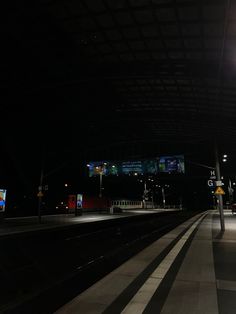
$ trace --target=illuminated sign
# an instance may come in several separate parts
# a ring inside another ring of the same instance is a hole
[[[159,162],[158,164],[159,168],[159,172],[178,173],[184,173],[185,171],[184,156],[182,155],[178,155],[174,156],[163,156],[159,158]]]
[[[82,208],[83,202],[83,195],[81,194],[77,194],[77,198],[76,202],[77,206],[76,205],[77,209],[78,209]]]
[[[87,165],[89,168],[89,175],[90,177],[98,175],[123,175],[132,174],[136,175],[141,174],[152,174],[154,175],[158,173],[168,173],[185,174],[185,164],[183,155],[173,155],[171,156],[165,156],[157,157],[152,159],[148,159],[128,161],[119,161],[115,162],[105,161],[95,162],[91,162]]]
[[[1,212],[5,211],[6,195],[6,190],[4,189],[0,189],[0,210]]]
[[[127,162],[122,162],[122,173],[124,174],[135,173],[142,174],[143,172],[142,161],[125,161]]]
[[[89,166],[89,175],[90,177],[102,174],[103,175],[116,175],[121,171],[118,169],[120,165],[116,163],[106,162],[101,161],[99,162],[93,162],[89,163],[88,168]]]

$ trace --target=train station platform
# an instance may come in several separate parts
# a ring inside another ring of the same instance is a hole
[[[21,217],[9,218],[5,218],[3,222],[0,223],[0,236],[4,236],[17,234],[21,233],[52,229],[80,224],[96,222],[109,220],[120,219],[132,216],[143,215],[168,211],[176,211],[179,209],[172,208],[174,209],[149,209],[139,210],[141,209],[133,210],[125,210],[121,213],[111,214],[103,212],[85,212],[80,216],[76,216],[73,214],[47,215],[41,216],[41,222],[40,224],[37,216]]]
[[[226,231],[221,234],[219,216],[216,211],[207,211],[191,218],[160,238],[72,300],[56,311],[55,314],[96,314],[100,313],[109,314],[123,313],[132,314],[144,313],[149,314],[155,313],[168,314],[217,314],[236,313],[236,216],[232,215],[230,211],[225,211],[225,221]]]

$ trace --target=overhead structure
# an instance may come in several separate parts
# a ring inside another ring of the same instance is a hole
[[[2,110],[7,124],[10,118],[17,121],[29,121],[30,126],[39,135],[41,131],[46,133],[45,141],[50,140],[55,147],[62,149],[61,140],[71,147],[76,137],[83,145],[100,148],[112,145],[130,145],[130,143],[151,144],[159,142],[172,143],[190,143],[208,140],[215,138],[222,143],[233,143],[236,138],[236,87],[236,1],[216,0],[168,0],[104,0],[52,1],[42,0],[33,5],[17,5],[6,10],[6,32],[4,37],[6,57],[0,61],[5,77],[1,86],[4,99]],[[12,103],[17,110],[11,108]],[[55,127],[51,129],[52,121]]]

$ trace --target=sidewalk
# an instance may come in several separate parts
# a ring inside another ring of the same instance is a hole
[[[213,249],[215,266],[216,282],[218,298],[219,312],[221,314],[226,314],[236,313],[236,215],[232,215],[230,210],[225,210],[225,232],[223,233],[220,232],[219,223],[219,215],[216,215],[213,219]]]
[[[58,314],[96,313],[113,314],[117,313],[137,314],[141,313],[150,314],[154,313],[169,314],[217,314],[236,313],[236,216],[232,216],[231,211],[225,211],[226,232],[222,235],[220,231],[219,214],[215,211],[209,211],[192,218],[158,240],[81,294],[56,312]]]
[[[42,216],[40,225],[37,216],[23,217],[10,218],[6,218],[0,225],[0,236],[3,236],[12,234],[16,234],[25,232],[42,230],[80,224],[83,223],[88,223],[92,222],[119,219],[132,216],[143,215],[153,213],[157,213],[165,211],[161,209],[155,209],[151,210],[127,210],[120,214],[98,213],[91,212],[89,213],[85,213],[81,216],[76,216],[73,214],[49,215]]]

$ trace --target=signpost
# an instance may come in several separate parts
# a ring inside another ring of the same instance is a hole
[[[6,195],[6,190],[4,189],[0,189],[0,212],[4,212],[5,211]]]
[[[37,194],[38,197],[43,197],[43,195],[42,191],[39,191]]]
[[[215,191],[215,195],[225,195],[225,193],[221,186],[218,186]]]
[[[80,215],[82,215],[83,201],[83,195],[81,194],[77,194],[76,201],[76,203],[75,216]]]
[[[207,181],[207,183],[209,187],[213,187],[214,185],[214,181],[211,179]]]
[[[225,230],[224,214],[223,209],[223,201],[222,194],[217,193],[218,201],[218,206],[219,210],[220,218],[221,231],[224,232]],[[215,143],[215,157],[216,169],[215,167],[216,173],[216,179],[217,181],[221,181],[220,169],[220,165],[218,152],[217,143]],[[216,191],[218,191],[219,188],[223,190],[219,185]]]
[[[215,180],[216,178],[215,170],[211,170],[210,173],[210,179]]]

